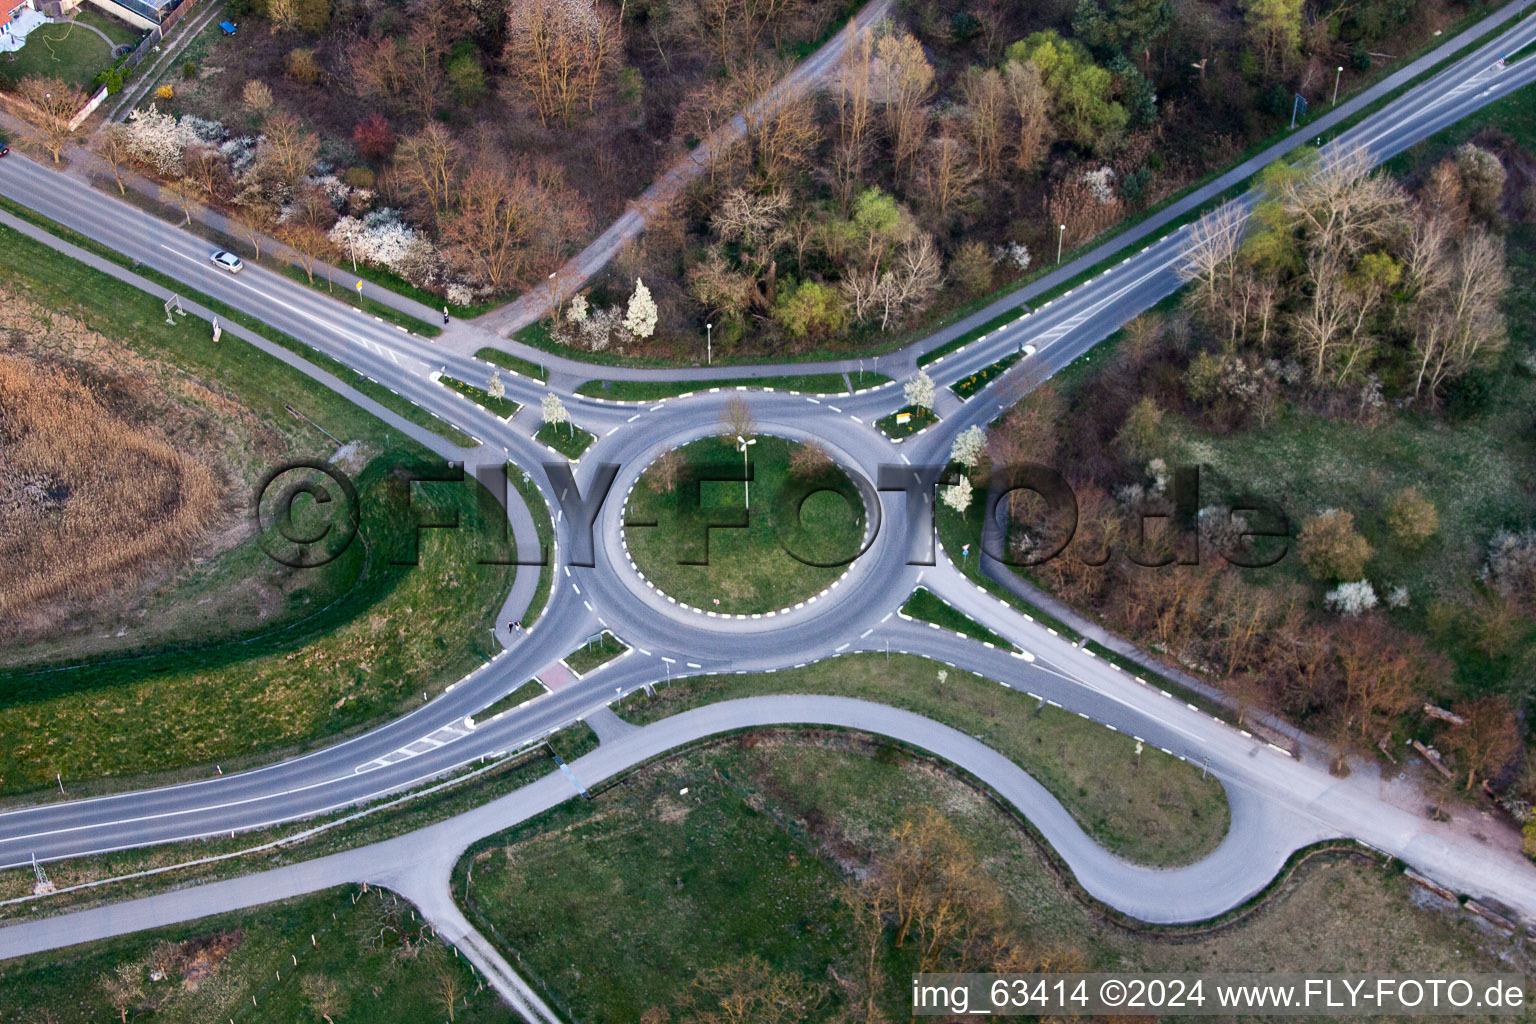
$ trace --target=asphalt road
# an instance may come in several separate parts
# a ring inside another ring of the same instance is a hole
[[[619,475],[599,517],[595,566],[581,569],[558,557],[550,602],[534,630],[502,638],[506,652],[421,708],[358,737],[260,769],[153,790],[15,809],[0,814],[0,867],[259,827],[366,801],[499,751],[518,748],[644,685],[706,671],[762,672],[851,651],[910,650],[956,664],[1059,703],[1209,768],[1225,785],[1234,805],[1233,843],[1258,842],[1268,814],[1310,823],[1300,832],[1357,836],[1463,892],[1495,900],[1536,921],[1536,869],[1400,810],[1371,791],[1365,780],[1340,782],[1118,672],[972,587],[943,560],[930,567],[906,565],[908,527],[898,494],[880,498],[881,532],[841,582],[816,600],[766,617],[729,617],[679,606],[646,585],[630,566],[618,526],[622,496],[649,459],[662,449],[715,430],[727,392],[704,392],[685,399],[627,405],[566,396],[572,417],[600,439],[577,466],[576,483],[586,493],[601,462],[618,463]],[[556,456],[532,439],[543,385],[512,375],[506,392],[525,409],[506,423],[431,380],[432,370],[482,382],[490,367],[411,335],[255,266],[235,278],[209,266],[207,244],[14,154],[0,165],[0,192],[312,345],[475,436],[479,447],[463,450],[426,434],[435,451],[475,467],[510,460],[530,470],[555,511],[560,498],[536,466]],[[955,432],[994,417],[1006,404],[1021,373],[1062,367],[1178,285],[1174,269],[1185,234],[1165,237],[1045,307],[930,367],[941,387],[1027,343],[1039,352],[968,403],[946,398],[942,424],[896,446],[871,429],[873,419],[903,404],[898,385],[842,399],[755,392],[750,399],[763,431],[822,442],[843,465],[873,480],[881,463],[943,462]],[[1384,157],[1536,77],[1530,58],[1498,70],[1496,56],[1536,38],[1536,23],[1520,25],[1363,123],[1351,136]],[[605,626],[620,634],[636,651],[513,713],[473,729],[466,720]],[[1019,657],[893,618],[894,610],[918,581],[1024,648]],[[1102,888],[1109,902],[1137,907],[1141,886],[1117,886],[1112,874]],[[513,491],[507,512],[521,542],[532,537],[532,520]],[[559,554],[573,550],[570,518],[558,512]],[[344,382],[314,371],[315,378],[357,400]],[[534,572],[520,572],[513,594],[531,592]],[[1264,812],[1238,814],[1253,799]]]

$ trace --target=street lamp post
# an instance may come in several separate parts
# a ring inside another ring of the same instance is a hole
[[[758,442],[756,438],[749,439],[737,434],[737,446],[743,455],[744,475],[744,496],[747,509],[750,510],[750,480],[746,478],[748,467],[748,447]]]
[[[1064,233],[1066,225],[1064,223],[1059,226],[1057,265],[1061,262],[1064,237]]]
[[[712,323],[706,322],[707,340],[707,348],[706,365],[712,365]]]
[[[350,255],[354,271],[354,276],[357,272],[357,263],[355,253],[355,234],[349,233],[348,238]]]
[[[1336,76],[1335,87],[1333,91],[1332,105],[1336,105],[1341,74],[1343,69],[1342,66],[1337,66],[1336,71]]]

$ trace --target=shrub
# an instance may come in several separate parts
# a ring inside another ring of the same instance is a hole
[[[1438,529],[1438,512],[1435,505],[1414,487],[1408,487],[1394,495],[1389,505],[1387,520],[1388,526],[1394,538],[1405,547],[1415,550],[1421,548]]]
[[[1341,584],[1325,595],[1325,606],[1345,617],[1354,617],[1377,606],[1377,597],[1371,584],[1365,580]]]
[[[347,168],[342,177],[342,181],[353,189],[371,190],[375,189],[377,176],[372,169],[361,166]]]
[[[194,62],[188,61],[183,63],[181,70],[182,78],[189,80],[195,78],[198,72],[197,66]]]
[[[313,49],[301,47],[289,51],[285,59],[285,72],[289,78],[302,84],[312,85],[320,81],[321,69]]]
[[[1321,580],[1342,580],[1359,579],[1363,576],[1365,565],[1374,553],[1367,540],[1355,530],[1353,516],[1348,512],[1336,509],[1329,509],[1305,521],[1299,533],[1298,544],[1302,562],[1314,577]]]
[[[168,83],[160,86],[156,89],[155,94],[157,100],[168,101],[174,98],[174,88]]]
[[[353,144],[364,157],[375,163],[382,163],[391,157],[397,145],[397,136],[385,118],[380,113],[373,113],[366,119],[355,126],[352,138]]]
[[[1503,529],[1496,531],[1490,541],[1488,557],[1483,573],[1484,581],[1506,597],[1518,602],[1529,602],[1536,597],[1536,529],[1527,529],[1519,532]]]
[[[969,297],[984,294],[991,290],[994,271],[991,253],[985,243],[971,239],[960,246],[949,265],[949,275]]]
[[[1157,440],[1163,415],[1163,411],[1151,397],[1144,397],[1132,407],[1116,437],[1116,441],[1125,456],[1132,461],[1141,461],[1149,455]]]
[[[264,115],[272,109],[274,102],[274,98],[270,88],[265,82],[257,79],[251,79],[246,82],[242,90],[242,101],[247,110],[258,115]]]

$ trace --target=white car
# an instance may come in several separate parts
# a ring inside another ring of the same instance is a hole
[[[235,254],[222,250],[218,250],[211,255],[210,259],[213,264],[232,273],[239,273],[243,268],[243,261]]]
[[[1034,355],[1036,351],[1036,347],[1033,345],[1027,344],[1022,347],[1021,351],[1023,356],[1026,357]]]

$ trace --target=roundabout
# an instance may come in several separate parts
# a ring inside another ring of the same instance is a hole
[[[742,445],[735,438],[705,437],[665,451],[640,474],[624,497],[624,542],[639,574],[668,596],[689,607],[729,615],[759,615],[780,611],[823,595],[840,580],[872,540],[868,497],[822,446],[759,433]]]

